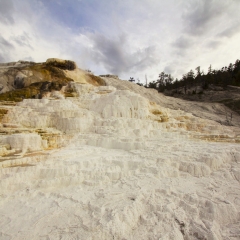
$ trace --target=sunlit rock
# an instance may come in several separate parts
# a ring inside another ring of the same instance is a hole
[[[60,69],[64,81],[71,76],[72,81],[45,92],[41,99],[24,99],[17,103],[9,100],[1,103],[0,122],[0,239],[50,239],[177,239],[238,239],[240,226],[239,216],[240,210],[240,144],[239,115],[231,127],[220,124],[222,109],[221,105],[214,105],[215,113],[211,104],[199,105],[194,102],[189,102],[164,96],[151,89],[146,89],[135,84],[120,80],[111,75],[100,78],[80,70],[70,68],[65,60],[50,59],[47,64]],[[17,86],[23,83],[30,73],[20,71]],[[41,86],[49,90],[52,86],[49,82]],[[20,62],[15,64],[26,66],[27,63]]]

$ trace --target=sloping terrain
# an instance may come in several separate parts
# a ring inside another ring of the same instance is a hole
[[[58,98],[62,98],[64,95],[69,97],[74,96],[74,90],[71,85],[72,81],[77,82],[84,84],[89,83],[97,86],[105,84],[100,78],[86,72],[78,68],[77,67],[75,62],[68,60],[64,60],[53,58],[43,63],[38,63],[21,61],[7,64],[0,64],[0,101],[22,101],[22,99],[31,98],[40,99],[45,96],[49,97]]]
[[[203,102],[205,106],[206,105],[210,103],[219,103],[225,106],[225,120],[226,118],[225,124],[231,125],[232,121],[233,115],[235,116],[240,114],[240,87],[234,86],[229,85],[225,87],[216,86],[212,84],[210,85],[209,85],[207,89],[203,89],[202,87],[198,86],[193,87],[187,90],[186,94],[184,94],[184,91],[177,91],[176,89],[168,91],[166,91],[163,93],[169,96],[174,96],[174,98],[176,98],[183,99],[188,101]]]
[[[151,88],[147,89],[136,84],[133,84],[127,81],[124,82],[124,84],[120,82],[115,78],[104,78],[107,84],[114,86],[119,89],[127,89],[135,92],[162,106],[175,110],[180,109],[189,112],[198,117],[201,117],[219,122],[219,124],[236,126],[240,127],[240,117],[238,109],[238,102],[240,97],[240,93],[238,88],[230,88],[226,91],[206,91],[204,97],[199,100],[199,95],[186,95],[186,100],[180,98],[184,95],[174,95],[175,97],[166,96],[162,93],[158,93],[157,90]]]
[[[1,110],[2,128],[6,131],[1,136],[2,156],[0,160],[0,239],[133,239],[153,239],[196,240],[211,239],[236,240],[240,238],[240,139],[239,114],[233,116],[231,127],[225,121],[225,107],[221,104],[208,104],[193,102],[167,97],[152,90],[144,88],[132,83],[111,77],[103,77],[100,82],[102,86],[93,82],[82,82],[72,81],[71,85],[75,93],[74,97],[53,98],[49,95],[39,99],[25,99],[19,103],[4,102]]]

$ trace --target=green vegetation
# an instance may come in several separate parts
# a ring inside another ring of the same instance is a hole
[[[76,69],[76,65],[75,62],[69,60],[59,61],[55,60],[57,61],[52,60],[54,61],[47,62],[46,65],[49,67],[56,67],[63,70],[72,70]]]
[[[219,91],[226,90],[228,85],[240,87],[240,61],[236,60],[235,64],[230,63],[228,67],[223,67],[218,70],[213,70],[211,64],[206,74],[202,71],[200,71],[200,67],[196,68],[196,75],[192,69],[179,80],[177,79],[174,81],[172,76],[163,72],[159,74],[159,78],[155,81],[151,82],[145,87],[152,88],[169,95],[189,100],[200,101],[214,101],[210,95],[206,90],[211,89],[209,90],[216,89],[215,91]],[[240,98],[236,97],[231,98],[231,94],[229,95],[220,94],[215,98],[215,102],[219,102],[223,104],[232,110],[240,114]]]
[[[26,98],[33,98],[34,96],[35,95],[39,93],[40,92],[36,89],[30,87],[26,87],[28,88],[19,89],[4,93],[0,94],[0,101],[12,101],[17,102],[21,101]]]
[[[236,60],[235,64],[230,63],[228,67],[227,66],[223,67],[219,70],[213,70],[211,64],[206,75],[203,71],[200,71],[200,67],[196,68],[197,73],[195,74],[192,69],[187,73],[183,75],[183,76],[180,80],[176,79],[174,80],[172,76],[163,72],[159,74],[159,78],[155,81],[149,83],[149,85],[144,87],[155,88],[160,92],[164,92],[166,90],[171,90],[175,89],[176,91],[180,88],[183,88],[186,95],[186,90],[191,87],[200,86],[204,89],[207,89],[210,84],[216,85],[225,88],[227,85],[240,86],[240,61]]]

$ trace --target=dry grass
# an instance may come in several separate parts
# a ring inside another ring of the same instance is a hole
[[[174,118],[179,121],[189,120],[191,118],[187,116],[178,116]]]
[[[169,119],[168,116],[162,116],[161,118],[161,122],[168,122]]]
[[[0,109],[0,122],[1,122],[5,114],[7,114],[8,110],[6,109]]]
[[[96,76],[92,74],[87,74],[88,79],[87,77],[89,83],[95,86],[106,86],[106,84],[104,80],[100,77]]]
[[[36,64],[29,66],[25,69],[23,70],[29,70],[33,72],[33,76],[31,77],[33,82],[33,83],[28,86],[21,89],[17,89],[12,91],[1,94],[0,95],[0,101],[7,101],[18,102],[28,98],[41,98],[44,94],[45,92],[49,92],[54,90],[59,91],[62,87],[67,85],[70,81],[74,81],[70,78],[66,77],[63,71],[63,70],[51,65],[43,63],[44,64]]]
[[[162,112],[158,110],[154,110],[153,112],[152,110],[152,114],[157,115],[162,115],[163,113]]]
[[[27,98],[31,98],[35,95],[39,93],[38,89],[34,87],[30,86],[30,87],[15,90],[1,94],[0,95],[0,101],[11,101],[18,102],[22,101],[22,100]]]

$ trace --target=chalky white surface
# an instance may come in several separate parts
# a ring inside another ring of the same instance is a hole
[[[210,137],[224,135],[230,138],[236,136],[231,127],[225,127],[213,121],[194,117],[191,113],[168,109],[153,103],[141,95],[125,89],[121,90],[109,86],[97,88],[86,84],[76,85],[80,97],[63,100],[25,100],[8,113],[9,122],[31,128],[54,128],[72,136],[71,142],[64,141],[62,149],[43,151],[41,155],[24,156],[17,161],[34,165],[29,167],[0,168],[0,239],[122,239],[162,239],[166,240],[197,239],[217,240],[222,239],[240,240],[240,143],[205,141],[198,138],[202,134]],[[23,136],[10,136],[6,141],[13,147],[24,148],[28,151],[37,151],[44,148],[38,136],[28,134],[21,144],[16,139]],[[124,86],[124,82],[118,81],[120,85]]]

